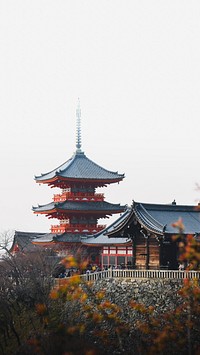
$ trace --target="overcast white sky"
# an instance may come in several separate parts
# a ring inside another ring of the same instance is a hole
[[[82,113],[82,148],[88,157],[106,169],[125,173],[125,179],[119,184],[114,184],[100,191],[105,193],[106,201],[131,205],[133,199],[137,201],[157,203],[171,203],[175,198],[178,204],[196,204],[200,194],[195,188],[195,184],[200,182],[200,1],[182,0],[165,1],[159,0],[89,0],[0,0],[0,158],[1,164],[0,187],[0,230],[15,230],[49,232],[52,221],[42,216],[36,217],[32,212],[32,205],[49,203],[55,191],[45,186],[36,184],[33,177],[51,170],[70,158],[75,150],[76,120],[75,113],[78,96],[80,97]]]

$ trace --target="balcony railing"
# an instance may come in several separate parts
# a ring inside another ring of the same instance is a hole
[[[103,271],[80,275],[80,283],[82,279],[83,282],[92,281],[96,282],[103,279],[110,279],[114,278],[125,279],[129,278],[130,279],[151,279],[153,280],[158,279],[173,280],[177,280],[181,281],[185,279],[196,280],[200,280],[200,271],[188,271],[166,270],[117,270],[119,269],[113,270],[109,269]],[[55,286],[59,287],[60,286],[64,285],[68,282],[70,278],[66,277],[67,278],[59,278],[55,279]]]
[[[52,225],[51,228],[51,233],[62,233],[66,232],[70,233],[89,233],[93,234],[99,232],[105,228],[107,226],[105,225],[88,225],[72,224],[74,225],[68,224],[62,224],[60,225]]]
[[[200,271],[193,271],[165,270],[130,270],[112,269],[108,269],[110,270],[106,270],[98,272],[81,275],[81,278],[85,281],[96,281],[101,279],[118,278],[122,278],[124,279],[128,278],[133,279],[175,279],[179,280],[188,279],[200,279]]]
[[[96,193],[98,194],[90,193],[77,193],[65,192],[61,194],[56,194],[54,195],[53,200],[55,202],[62,202],[67,200],[74,201],[103,201],[104,199],[104,194]]]

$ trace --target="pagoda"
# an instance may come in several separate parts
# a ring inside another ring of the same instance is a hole
[[[81,149],[81,114],[80,103],[78,100],[78,105],[76,111],[76,118],[77,122],[76,129],[76,150],[72,157],[57,168],[47,173],[35,177],[36,183],[45,184],[53,188],[59,188],[62,192],[53,196],[53,201],[47,204],[32,208],[35,214],[42,214],[46,216],[50,219],[53,218],[58,220],[58,224],[51,226],[51,231],[43,237],[36,240],[35,244],[44,244],[61,242],[62,244],[75,243],[81,244],[81,238],[85,236],[97,233],[104,229],[105,225],[98,224],[99,218],[107,218],[112,215],[123,212],[127,206],[106,202],[102,193],[96,193],[96,189],[100,187],[105,187],[109,184],[119,182],[124,178],[124,174],[107,170],[90,160]]]

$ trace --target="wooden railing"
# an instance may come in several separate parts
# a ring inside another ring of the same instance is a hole
[[[81,278],[85,281],[96,281],[101,279],[116,278],[121,278],[142,279],[175,279],[179,280],[188,279],[200,279],[200,271],[189,271],[183,270],[185,271],[173,270],[130,270],[112,269],[108,269],[110,270],[106,270],[98,272],[81,275]]]
[[[51,233],[62,233],[66,232],[77,233],[87,233],[93,234],[101,231],[107,226],[105,225],[93,225],[89,224],[85,225],[79,224],[62,224],[58,225],[52,225],[51,228]]]
[[[80,193],[82,192],[75,193],[69,192],[65,192],[61,194],[55,194],[53,197],[53,201],[56,202],[62,202],[67,200],[80,201],[103,201],[104,199],[104,194],[100,193]]]

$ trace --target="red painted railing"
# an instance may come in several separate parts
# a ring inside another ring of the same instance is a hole
[[[84,233],[89,234],[89,233],[93,234],[98,232],[102,230],[107,226],[105,225],[80,225],[78,224],[74,225],[66,224],[62,224],[60,225],[52,225],[51,228],[51,233],[65,233],[63,232],[72,233]]]
[[[103,201],[104,199],[104,194],[96,193],[98,194],[90,193],[79,193],[81,192],[74,194],[76,193],[67,192],[65,192],[61,194],[55,194],[53,198],[53,201],[56,202],[62,202],[67,200],[80,201]]]

